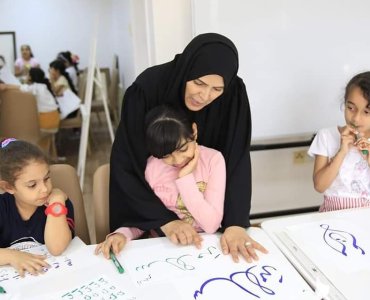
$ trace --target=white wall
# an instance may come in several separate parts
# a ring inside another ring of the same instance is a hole
[[[153,25],[152,24],[154,39],[155,57],[153,63],[156,64],[164,63],[173,59],[177,53],[181,53],[192,37],[192,21],[191,0],[152,0]]]
[[[91,42],[95,27],[95,18],[99,17],[97,56],[97,64],[102,67],[111,67],[114,53],[119,56],[121,81],[126,89],[132,83],[138,74],[148,67],[156,64],[172,60],[175,54],[180,53],[192,37],[191,0],[47,0],[0,0],[0,31],[15,31],[18,57],[21,44],[30,44],[35,56],[40,62],[43,69],[47,71],[50,62],[55,59],[58,52],[68,50],[80,56],[79,68],[84,69],[88,64]]]
[[[132,0],[112,0],[112,19],[111,28],[109,29],[112,33],[112,42],[111,46],[113,50],[114,54],[118,55],[119,59],[120,73],[120,78],[122,83],[125,88],[134,80],[136,76],[135,67],[135,59],[133,43],[134,38],[132,32],[132,17],[131,17],[133,9],[132,8]]]
[[[369,0],[322,0],[286,0],[282,1],[268,0],[204,0],[200,1],[194,0],[195,32],[214,31],[223,33],[233,40],[238,48],[240,60],[240,75],[246,83],[252,111],[253,138],[264,138],[307,133],[312,133],[322,127],[340,125],[344,123],[343,113],[340,109],[346,83],[354,74],[370,69],[370,43],[368,38],[370,23],[368,15],[370,4]]]
[[[35,56],[41,62],[41,67],[46,71],[50,62],[55,58],[58,52],[68,50],[72,51],[80,56],[80,68],[86,67],[88,62],[89,50],[94,29],[94,23],[96,15],[99,15],[100,20],[99,33],[98,37],[99,41],[97,52],[97,61],[100,66],[111,66],[114,48],[106,45],[112,45],[113,34],[112,9],[112,0],[51,0],[47,1],[39,0],[0,0],[0,7],[1,16],[0,21],[0,31],[16,31],[17,52],[20,57],[20,44],[30,44]]]

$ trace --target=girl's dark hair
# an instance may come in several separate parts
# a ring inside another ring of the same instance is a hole
[[[73,83],[69,75],[66,71],[65,69],[65,65],[63,61],[59,59],[52,61],[49,65],[50,68],[53,68],[59,71],[61,75],[62,75],[67,79],[68,83],[69,86],[73,93],[77,95],[77,91],[76,91]]]
[[[29,71],[29,75],[32,83],[41,83],[46,85],[48,89],[54,97],[56,97],[55,96],[50,83],[48,79],[45,76],[45,74],[43,70],[39,68],[31,68]]]
[[[146,140],[147,149],[151,155],[158,158],[162,158],[182,147],[184,140],[191,141],[195,139],[192,126],[192,123],[183,111],[171,107],[166,105],[162,105],[154,108],[148,112],[145,118]]]
[[[46,154],[39,148],[37,146],[25,141],[19,140],[15,140],[10,142],[6,144],[6,139],[3,139],[0,143],[0,178],[8,183],[13,186],[20,172],[32,161],[43,162],[47,164],[49,163]]]
[[[363,96],[368,102],[369,106],[370,104],[370,72],[364,72],[356,75],[349,81],[346,87],[344,97],[345,101],[347,101],[349,94],[352,90],[353,88],[358,87],[361,89]]]
[[[74,67],[77,73],[79,72],[78,66],[77,68],[78,63],[75,63],[72,58],[72,53],[70,51],[66,51],[64,52],[60,52],[57,57],[57,59],[64,61],[64,62],[68,62],[68,64]]]

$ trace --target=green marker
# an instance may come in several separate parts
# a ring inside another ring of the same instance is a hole
[[[355,135],[356,137],[356,142],[361,138],[360,133],[359,135],[358,131],[356,131]],[[369,151],[368,153],[368,150],[364,149],[360,151],[363,153],[361,154],[368,155]],[[357,130],[357,127],[358,126],[356,126],[352,123],[349,124]]]
[[[123,274],[124,273],[124,269],[119,262],[116,257],[112,250],[110,250],[110,258],[114,264],[120,274]]]
[[[4,288],[0,286],[0,294],[5,294],[6,292]]]

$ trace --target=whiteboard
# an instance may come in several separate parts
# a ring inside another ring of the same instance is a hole
[[[370,8],[370,2],[365,0],[332,0],[322,1],[286,0],[282,1],[270,0],[193,0],[193,27],[194,35],[207,32],[218,32],[230,38],[238,48],[240,63],[239,76],[243,78],[246,85],[252,112],[252,137],[256,139],[313,133],[319,129],[344,123],[343,111],[341,109],[345,85],[354,74],[370,69],[370,42],[369,37],[370,19],[368,15]]]

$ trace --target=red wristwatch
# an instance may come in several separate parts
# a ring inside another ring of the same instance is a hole
[[[45,212],[46,215],[52,214],[50,215],[57,217],[63,215],[67,215],[68,211],[67,207],[61,203],[57,202],[55,202],[50,205],[46,207]]]

